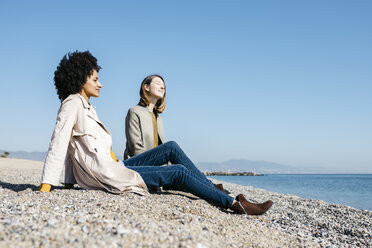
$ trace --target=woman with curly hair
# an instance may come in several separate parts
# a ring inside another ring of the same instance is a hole
[[[42,173],[40,191],[49,192],[52,185],[58,185],[60,174],[65,167],[65,188],[71,188],[76,183],[81,187],[87,189],[104,190],[113,193],[133,192],[144,195],[148,190],[164,186],[180,188],[222,208],[230,209],[239,214],[259,215],[265,213],[272,205],[271,200],[260,204],[251,203],[241,194],[234,198],[206,183],[199,177],[199,173],[186,169],[194,166],[192,162],[175,142],[168,142],[126,160],[122,163],[116,159],[112,152],[112,140],[110,132],[99,120],[95,110],[89,102],[90,97],[98,97],[102,86],[97,75],[100,69],[95,58],[88,51],[84,52],[77,51],[64,56],[56,70],[54,80],[58,95],[62,102],[57,116],[57,120]],[[169,166],[152,166],[169,162],[173,164]]]

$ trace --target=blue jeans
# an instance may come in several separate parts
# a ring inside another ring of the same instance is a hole
[[[217,189],[191,161],[177,144],[176,142],[171,141],[123,161],[128,168],[138,172],[141,176],[149,189],[152,189],[164,186],[176,188],[189,192],[199,197],[220,207],[226,208],[230,208],[234,199],[230,196]],[[173,165],[165,166],[161,166],[169,162]]]

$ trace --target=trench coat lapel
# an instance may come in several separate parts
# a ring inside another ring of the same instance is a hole
[[[92,114],[92,111],[89,111],[87,115],[98,123],[107,133],[111,135],[111,134],[108,129],[104,126],[104,124],[100,122],[96,116]]]
[[[98,123],[107,133],[111,135],[111,134],[108,129],[104,126],[104,124],[100,122],[95,111],[95,110],[92,105],[87,102],[80,94],[78,94],[81,100],[82,100],[83,106],[83,107],[88,110],[86,111],[88,116]]]

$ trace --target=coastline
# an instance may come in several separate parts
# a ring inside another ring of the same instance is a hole
[[[268,174],[261,177],[231,176],[210,176],[210,178],[245,186],[249,186],[283,194],[292,194],[307,199],[313,199],[322,200],[331,203],[353,207],[357,209],[372,211],[372,174]]]
[[[227,172],[217,171],[213,172],[203,171],[203,174],[207,176],[264,176],[264,174],[262,174],[251,172]]]
[[[213,180],[224,184],[225,188],[235,194],[242,193],[253,201],[273,200],[274,206],[263,216],[247,216],[235,215],[228,211],[222,210],[190,194],[174,191],[167,191],[160,193],[147,195],[143,197],[132,193],[115,195],[101,191],[87,190],[76,188],[69,190],[57,187],[50,193],[39,193],[38,188],[43,162],[0,158],[0,210],[2,214],[0,221],[0,247],[40,247],[65,247],[84,246],[95,247],[99,246],[114,247],[248,247],[331,247],[372,246],[371,239],[372,211],[359,210],[346,206],[328,203],[318,200],[308,200],[292,195],[281,194],[261,189]]]

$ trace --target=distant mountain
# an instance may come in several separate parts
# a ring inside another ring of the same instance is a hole
[[[290,174],[315,173],[341,173],[336,170],[328,169],[317,167],[299,167],[281,164],[273,162],[261,161],[254,161],[243,159],[233,159],[221,163],[215,162],[203,162],[197,163],[198,168],[203,171],[214,172],[251,172],[265,174]],[[36,152],[14,151],[7,151],[10,152],[10,158],[16,158],[23,159],[40,161],[44,161],[48,152]],[[0,153],[3,154],[6,150],[0,150]],[[118,155],[117,158],[122,160],[122,156]]]
[[[47,152],[34,152],[16,151],[7,151],[11,153],[10,154],[9,157],[12,158],[25,159],[29,160],[44,161],[46,157]],[[6,151],[4,150],[0,150],[0,153],[2,154]]]
[[[286,173],[284,174],[307,173],[313,173],[315,168],[301,168],[293,166],[276,163],[272,162],[260,161],[254,161],[242,159],[234,159],[223,162],[219,163],[213,162],[201,162],[197,164],[198,168],[204,171],[210,171],[217,172],[215,171],[232,172],[250,172],[268,174],[279,174]]]

